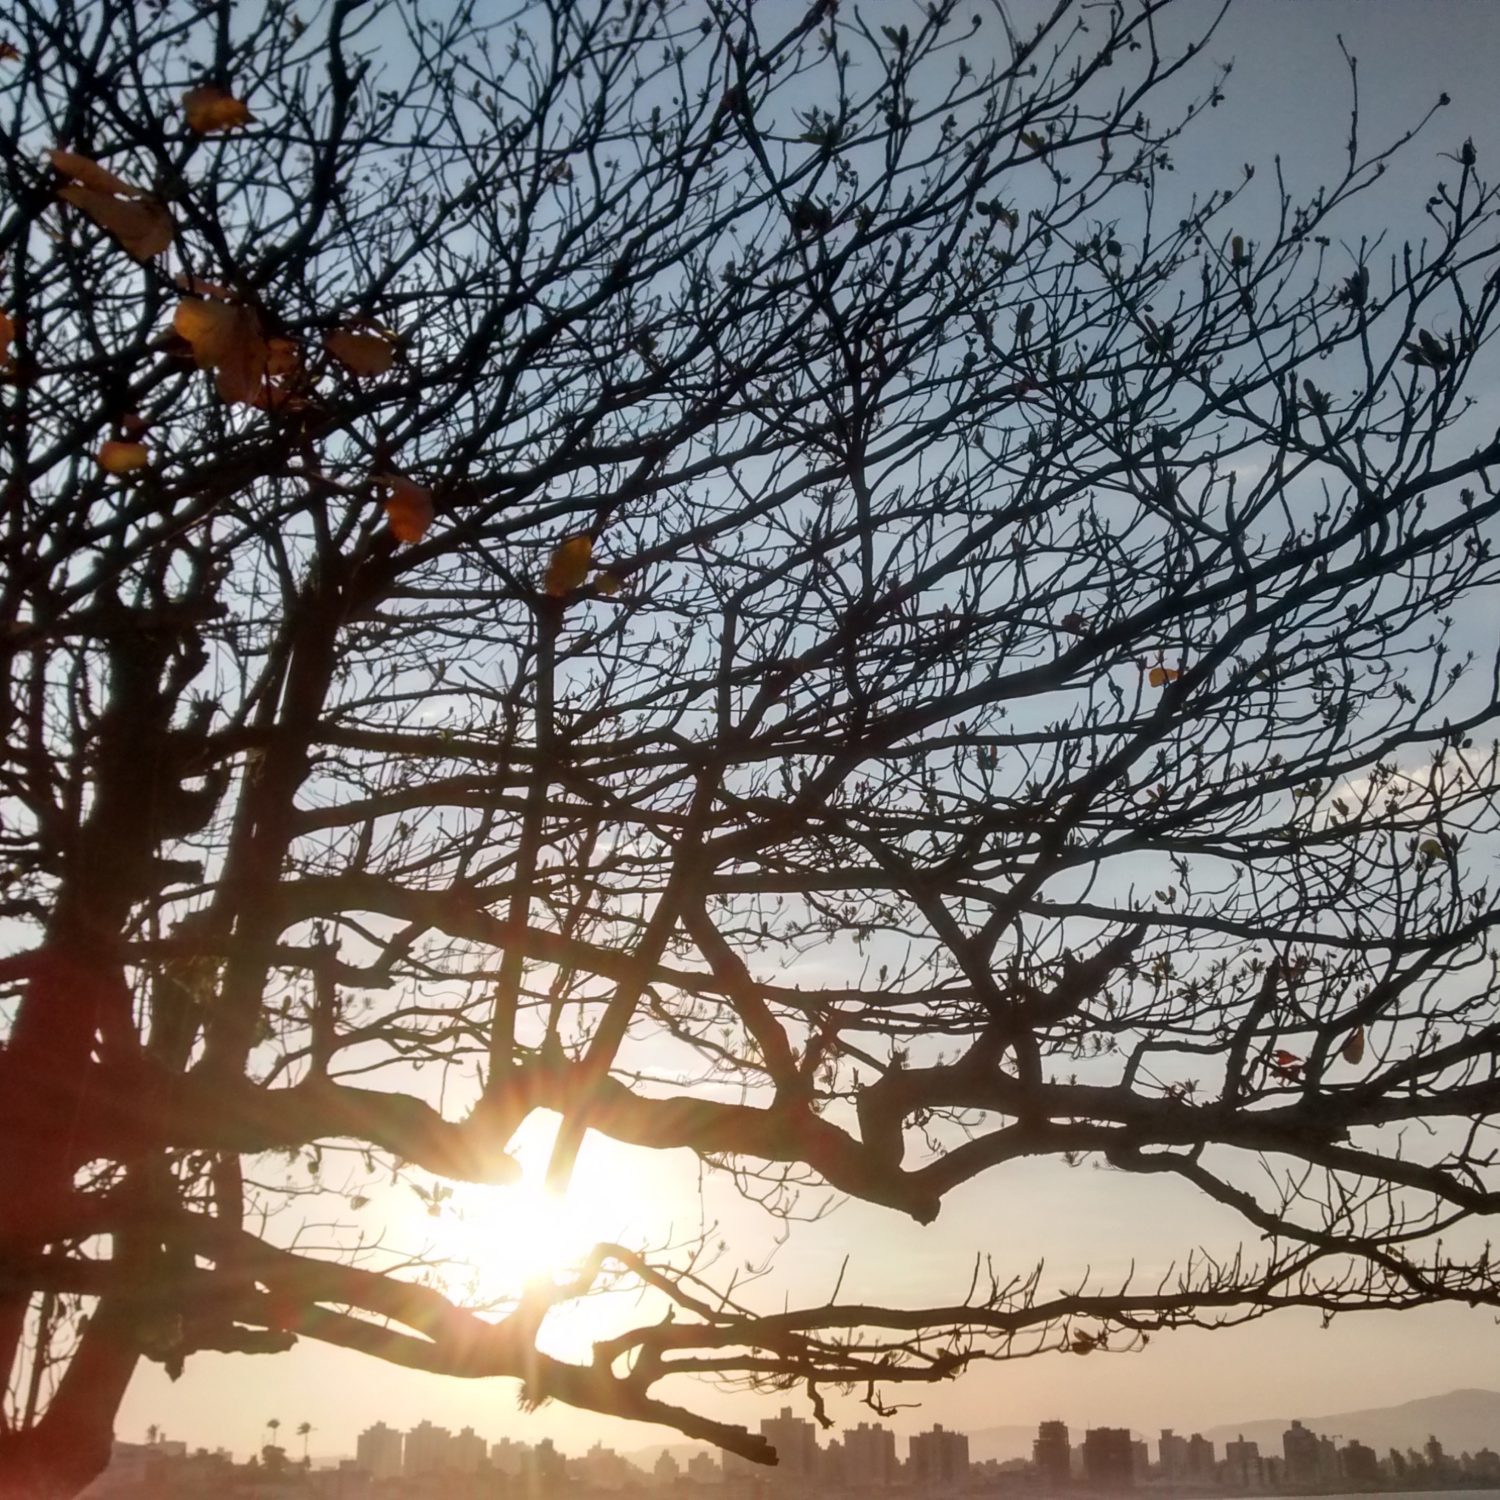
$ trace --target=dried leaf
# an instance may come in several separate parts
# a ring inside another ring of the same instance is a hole
[[[1084,635],[1087,631],[1087,622],[1085,617],[1082,613],[1075,611],[1064,615],[1059,622],[1061,628],[1075,635]]]
[[[15,335],[15,325],[13,320],[5,310],[0,309],[0,368],[8,368],[11,363],[10,349]]]
[[[126,474],[146,467],[149,463],[149,454],[143,443],[132,441],[109,440],[102,444],[97,453],[97,460],[101,467],[111,474]]]
[[[144,197],[142,190],[133,186],[86,156],[61,149],[53,149],[48,153],[51,164],[58,172],[80,184],[97,192],[129,198]]]
[[[121,432],[125,438],[133,441],[138,439],[149,429],[149,423],[136,412],[128,413],[120,419],[119,426]]]
[[[390,487],[391,493],[385,502],[385,509],[391,534],[401,543],[419,543],[429,529],[434,517],[433,499],[429,489],[401,476],[383,476],[380,481]]]
[[[1160,688],[1181,677],[1181,670],[1158,665],[1151,668],[1148,674],[1148,681],[1151,687]]]
[[[271,354],[257,315],[253,309],[200,299],[184,299],[174,312],[173,329],[191,345],[198,366],[216,371],[216,389],[225,400],[258,405],[262,400]]]
[[[393,366],[395,350],[391,341],[378,335],[337,330],[325,335],[324,346],[330,355],[355,375],[372,376],[386,373]]]
[[[19,61],[21,57],[19,49],[9,40],[0,41],[0,61]]]
[[[550,597],[563,597],[584,582],[592,555],[592,537],[585,533],[566,539],[553,552],[544,576],[544,590]]]
[[[288,337],[278,336],[267,339],[267,374],[270,379],[284,380],[298,374],[302,369],[301,351],[296,341]]]
[[[1445,857],[1448,851],[1442,841],[1433,837],[1428,837],[1420,842],[1417,851],[1429,861]]]
[[[1298,1064],[1301,1060],[1299,1056],[1283,1049],[1279,1049],[1272,1053],[1273,1060],[1277,1066],[1286,1067]]]
[[[1344,1061],[1355,1067],[1362,1062],[1365,1052],[1365,1035],[1363,1026],[1356,1026],[1345,1040],[1341,1048],[1341,1055]]]
[[[232,96],[228,91],[216,85],[204,85],[188,91],[182,101],[188,127],[197,133],[204,134],[235,129],[253,122],[254,118],[246,104]]]
[[[596,576],[594,583],[597,593],[603,596],[609,597],[619,594],[623,587],[623,580],[611,571],[603,571]]]
[[[59,196],[84,212],[137,260],[146,261],[163,252],[170,246],[175,236],[175,224],[166,207],[152,200],[127,200],[86,186],[70,185],[60,190]]]
[[[307,406],[307,400],[302,392],[305,385],[301,347],[296,340],[283,336],[274,336],[266,340],[266,363],[264,384],[253,404],[267,410],[295,410]]]

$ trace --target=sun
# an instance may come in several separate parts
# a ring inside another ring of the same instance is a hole
[[[538,1281],[567,1279],[601,1241],[637,1246],[661,1230],[667,1204],[641,1155],[594,1136],[584,1141],[567,1192],[554,1193],[544,1185],[553,1132],[548,1120],[532,1118],[510,1148],[523,1169],[520,1182],[507,1186],[443,1183],[436,1200],[426,1205],[414,1194],[402,1208],[401,1235],[441,1262],[441,1277],[448,1287],[485,1300],[510,1300]]]

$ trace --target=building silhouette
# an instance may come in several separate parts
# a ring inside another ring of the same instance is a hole
[[[403,1461],[403,1472],[406,1477],[413,1478],[444,1473],[452,1467],[451,1446],[454,1438],[448,1429],[435,1426],[425,1419],[406,1434]]]
[[[402,1474],[403,1438],[400,1432],[387,1426],[384,1422],[377,1422],[359,1435],[356,1445],[356,1464],[377,1480],[395,1479]]]
[[[886,1487],[894,1481],[898,1470],[894,1432],[880,1425],[861,1422],[857,1427],[844,1430],[842,1434],[842,1483],[860,1489]]]
[[[718,1462],[712,1453],[705,1451],[693,1454],[688,1460],[686,1473],[689,1480],[700,1485],[720,1483],[723,1474]]]
[[[1085,1433],[1083,1444],[1084,1472],[1090,1485],[1103,1488],[1128,1488],[1133,1485],[1135,1476],[1135,1459],[1130,1431],[1123,1428],[1094,1428]]]
[[[1173,1429],[1161,1429],[1158,1446],[1158,1459],[1162,1476],[1167,1479],[1179,1479],[1187,1477],[1189,1473],[1190,1445],[1188,1440],[1174,1433]]]
[[[1188,1476],[1195,1479],[1207,1480],[1214,1475],[1217,1465],[1214,1444],[1195,1432],[1188,1441]]]
[[[1061,1420],[1042,1421],[1033,1445],[1033,1461],[1042,1482],[1051,1488],[1065,1488],[1071,1481],[1071,1454],[1069,1428]]]
[[[477,1436],[472,1428],[466,1426],[452,1439],[449,1448],[449,1466],[454,1472],[462,1474],[476,1474],[487,1456],[487,1443]]]
[[[1293,1420],[1290,1427],[1283,1433],[1282,1445],[1287,1481],[1293,1484],[1309,1483],[1317,1480],[1319,1472],[1319,1448],[1317,1436],[1299,1420]]]
[[[1262,1479],[1262,1464],[1257,1442],[1240,1437],[1236,1440],[1226,1443],[1225,1454],[1226,1482],[1233,1487],[1244,1488],[1259,1484]]]
[[[959,1485],[967,1481],[969,1466],[969,1441],[966,1434],[945,1430],[940,1423],[928,1432],[915,1434],[909,1440],[908,1457],[911,1481],[918,1486]]]
[[[762,1419],[759,1432],[774,1446],[778,1456],[778,1466],[770,1473],[783,1482],[809,1481],[816,1477],[819,1453],[815,1428],[812,1422],[796,1417],[790,1407],[783,1407],[778,1417]]]

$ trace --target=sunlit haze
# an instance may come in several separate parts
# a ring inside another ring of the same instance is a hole
[[[1237,1222],[1164,1179],[1124,1179],[1110,1172],[1021,1162],[955,1192],[931,1227],[809,1187],[801,1209],[822,1219],[786,1228],[712,1175],[700,1201],[698,1164],[689,1153],[640,1151],[591,1135],[563,1197],[542,1186],[557,1118],[535,1115],[515,1147],[524,1180],[509,1189],[455,1185],[450,1196],[428,1206],[404,1184],[375,1192],[360,1224],[396,1252],[436,1254],[445,1286],[481,1302],[507,1306],[532,1280],[565,1276],[600,1238],[636,1246],[722,1239],[731,1246],[719,1267],[763,1274],[754,1291],[763,1306],[833,1295],[939,1300],[965,1285],[978,1256],[1007,1276],[1047,1259],[1046,1285],[1156,1275],[1198,1243],[1225,1254],[1241,1239]],[[1141,1353],[1083,1360],[1054,1356],[977,1369],[947,1388],[900,1394],[892,1425],[906,1431],[938,1420],[966,1430],[1045,1419],[1187,1429],[1227,1422],[1390,1403],[1460,1387],[1500,1384],[1500,1331],[1489,1316],[1454,1308],[1338,1318],[1325,1328],[1315,1311],[1291,1311],[1236,1331],[1163,1334]],[[1470,134],[1482,149],[1500,150],[1492,77],[1500,49],[1500,7],[1477,0],[1249,0],[1233,7],[1209,51],[1236,64],[1223,106],[1196,123],[1177,153],[1179,183],[1190,189],[1281,153],[1289,179],[1313,183],[1342,153],[1349,103],[1337,36],[1360,58],[1365,132],[1372,138],[1396,133],[1446,90],[1454,100],[1438,135],[1424,136],[1379,195],[1360,202],[1358,214],[1389,213],[1375,229],[1420,233],[1420,197],[1438,151]],[[522,1415],[511,1384],[421,1376],[307,1341],[290,1355],[252,1359],[200,1353],[177,1385],[151,1364],[134,1378],[117,1429],[134,1440],[152,1423],[190,1442],[253,1450],[269,1414],[315,1424],[314,1452],[351,1453],[356,1432],[379,1419],[404,1428],[423,1418],[490,1437],[551,1438],[575,1452],[601,1437],[626,1452],[674,1435],[554,1406]],[[549,1321],[543,1344],[577,1358],[616,1315],[585,1304]],[[753,1424],[772,1411],[776,1398],[706,1394],[704,1407]],[[848,1396],[834,1405],[840,1422],[870,1415]],[[1171,24],[1200,24],[1211,8],[1196,2]],[[903,10],[892,0],[860,7],[880,21]],[[806,977],[825,979],[832,964],[810,953]]]

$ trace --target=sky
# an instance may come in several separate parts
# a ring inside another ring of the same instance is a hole
[[[1247,161],[1268,165],[1279,152],[1293,188],[1309,188],[1339,166],[1347,134],[1349,95],[1338,35],[1360,60],[1363,130],[1371,142],[1395,136],[1446,90],[1453,103],[1404,156],[1359,215],[1377,228],[1419,233],[1422,198],[1447,165],[1437,158],[1472,135],[1483,167],[1500,142],[1493,102],[1494,59],[1500,56],[1500,4],[1479,0],[1239,0],[1207,50],[1210,59],[1236,62],[1227,97],[1174,152],[1182,187],[1229,186]],[[1483,1311],[1448,1309],[1344,1317],[1325,1330],[1315,1316],[1286,1313],[1236,1331],[1161,1335],[1142,1354],[1080,1358],[1058,1355],[976,1370],[954,1385],[924,1393],[920,1410],[903,1412],[892,1424],[907,1432],[936,1420],[965,1430],[1061,1416],[1076,1427],[1097,1423],[1190,1430],[1237,1421],[1381,1405],[1466,1386],[1500,1386],[1500,1327]],[[1068,1285],[1089,1267],[1102,1279],[1121,1278],[1131,1263],[1158,1270],[1195,1243],[1226,1251],[1238,1240],[1237,1227],[1172,1183],[1041,1163],[1022,1163],[963,1187],[926,1229],[864,1204],[842,1204],[780,1252],[765,1283],[765,1304],[830,1293],[846,1254],[855,1251],[842,1292],[946,1298],[966,1282],[977,1249],[1008,1273],[1047,1259],[1046,1285]],[[187,1442],[248,1452],[260,1443],[266,1418],[314,1424],[313,1453],[349,1453],[359,1430],[380,1418],[404,1428],[426,1417],[453,1429],[470,1424],[488,1438],[555,1439],[565,1451],[580,1452],[598,1437],[624,1451],[673,1439],[670,1433],[550,1408],[523,1416],[510,1382],[466,1383],[402,1371],[306,1341],[288,1356],[253,1358],[198,1354],[176,1386],[154,1365],[145,1366],[125,1399],[116,1435],[140,1441],[148,1422]],[[692,1159],[653,1157],[592,1139],[580,1168],[580,1193],[613,1231],[688,1230],[699,1222]],[[431,1224],[415,1201],[394,1217],[400,1233],[448,1235],[451,1250],[510,1268],[552,1243],[565,1250],[582,1227],[564,1222],[522,1249],[509,1244],[514,1203],[488,1218],[476,1202],[461,1229]],[[756,1259],[773,1248],[775,1227],[731,1195],[714,1195],[708,1209],[741,1257]],[[698,1403],[715,1414],[754,1423],[779,1401],[708,1396]],[[873,22],[901,20],[907,0],[876,0],[859,8]],[[1206,21],[1215,7],[1189,0],[1180,8],[1189,26]],[[852,1400],[832,1405],[839,1423],[870,1416]]]

